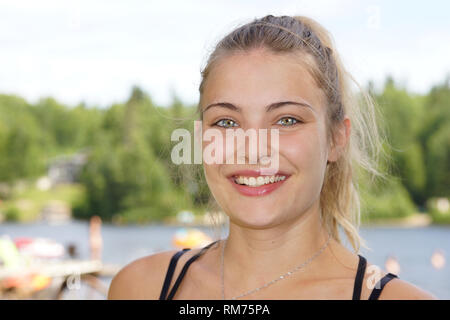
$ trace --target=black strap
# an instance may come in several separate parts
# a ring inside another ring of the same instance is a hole
[[[365,271],[367,262],[365,258],[362,256],[358,254],[359,260],[358,267],[354,283],[354,287],[352,300],[360,300],[361,296],[361,291],[364,278]]]
[[[165,300],[170,284],[176,266],[179,258],[187,251],[191,249],[185,248],[175,253],[172,257],[167,271],[166,274],[163,286],[160,296],[159,300]]]
[[[214,244],[220,240],[216,241],[211,243],[203,248],[202,248],[200,252],[193,256],[186,262],[173,287],[168,296],[167,295],[167,300],[172,300],[180,284],[190,265],[192,263],[201,256],[204,252],[205,251]]]
[[[379,297],[385,285],[391,280],[398,277],[397,275],[390,273],[388,273],[377,283],[375,287],[372,291],[370,296],[368,300],[378,300]]]

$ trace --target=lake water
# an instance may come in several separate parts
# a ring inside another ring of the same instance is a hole
[[[390,227],[378,227],[361,227],[360,233],[372,250],[362,249],[361,254],[367,258],[369,262],[384,268],[385,259],[389,256],[395,256],[400,264],[399,277],[416,285],[432,293],[441,299],[450,299],[450,226],[433,226],[412,228]],[[172,249],[171,241],[174,234],[181,227],[160,225],[140,225],[118,226],[103,223],[102,227],[103,249],[102,257],[104,262],[124,265],[140,257],[163,250]],[[45,237],[53,239],[65,245],[76,244],[80,258],[89,258],[89,248],[88,237],[89,227],[87,222],[73,221],[65,224],[53,225],[42,223],[23,224],[7,223],[0,224],[0,236],[6,234],[12,237]],[[430,259],[433,252],[438,249],[443,250],[446,258],[446,263],[444,267],[438,270],[431,265]],[[209,227],[197,227],[213,237],[213,230]],[[111,279],[103,279],[108,286]],[[227,232],[223,228],[223,234],[225,237]]]

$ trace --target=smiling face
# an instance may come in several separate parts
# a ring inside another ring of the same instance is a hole
[[[246,152],[246,164],[224,164],[204,164],[205,177],[214,198],[234,223],[251,228],[264,228],[287,222],[297,217],[319,203],[320,195],[326,168],[327,160],[333,161],[335,151],[327,140],[326,115],[326,102],[325,95],[317,86],[307,69],[291,55],[276,55],[260,49],[251,52],[234,54],[221,59],[210,72],[206,81],[201,101],[203,114],[202,131],[213,128],[220,130],[225,138],[225,129],[279,129],[279,170],[287,177],[270,192],[257,196],[247,195],[242,189],[250,190],[251,186],[238,187],[229,176],[238,171],[246,169],[257,169],[264,167],[259,163],[249,165],[249,158]],[[287,101],[296,103],[276,104],[276,107],[266,108],[272,104]],[[203,141],[203,148],[212,143]]]

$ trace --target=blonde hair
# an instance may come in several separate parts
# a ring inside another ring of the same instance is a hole
[[[368,248],[358,232],[360,221],[360,202],[356,170],[363,169],[373,178],[385,176],[378,168],[378,158],[382,152],[383,139],[376,122],[376,108],[372,99],[344,68],[336,51],[331,37],[327,30],[314,20],[303,16],[278,16],[268,15],[239,27],[228,34],[216,45],[201,73],[199,112],[202,120],[201,108],[202,98],[208,76],[219,60],[234,53],[247,52],[253,49],[265,49],[274,54],[293,54],[301,63],[305,63],[319,88],[322,89],[327,99],[327,129],[328,137],[333,143],[335,131],[346,115],[350,118],[352,126],[350,140],[339,159],[328,164],[320,197],[321,217],[327,230],[335,240],[342,244],[338,228],[342,228],[355,252],[358,252],[361,246]],[[353,81],[359,92],[354,92],[350,86]]]

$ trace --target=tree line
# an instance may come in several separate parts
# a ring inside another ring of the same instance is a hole
[[[202,211],[207,205],[211,197],[199,165],[177,166],[171,162],[170,155],[173,144],[170,139],[173,130],[181,127],[193,132],[193,122],[196,118],[196,105],[185,105],[174,93],[170,106],[157,106],[141,88],[134,86],[128,99],[122,103],[115,103],[105,109],[81,103],[75,106],[67,106],[50,97],[43,98],[33,104],[16,95],[0,95],[0,184],[12,185],[19,180],[32,180],[46,174],[49,159],[58,155],[75,153],[81,150],[87,151],[89,156],[78,178],[85,191],[73,208],[75,216],[82,219],[96,214],[106,221],[133,222],[159,221],[182,210]],[[432,88],[427,94],[415,94],[402,87],[391,78],[387,78],[382,88],[376,91],[369,83],[369,89],[384,119],[381,123],[388,135],[388,152],[391,158],[389,165],[391,178],[375,186],[360,177],[361,192],[363,200],[363,214],[369,218],[406,216],[418,210],[430,210],[430,200],[438,197],[449,198],[450,188],[450,85],[448,79]],[[0,188],[0,200],[6,201],[12,196]]]

